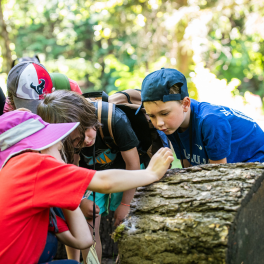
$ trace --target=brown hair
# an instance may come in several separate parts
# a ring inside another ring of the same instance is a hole
[[[178,84],[174,84],[174,85],[170,87],[169,94],[181,94],[181,88]],[[181,104],[182,104],[182,100],[177,101]]]
[[[170,94],[180,94],[181,92],[181,88],[176,84],[174,84],[174,85],[170,87],[169,95]]]
[[[85,129],[91,128],[98,129],[100,125],[96,115],[96,109],[94,105],[86,100],[84,97],[74,92],[65,90],[59,90],[47,95],[44,100],[39,103],[37,110],[37,114],[45,121],[49,123],[63,123],[80,122],[80,125],[78,127],[81,137],[80,143],[77,147],[77,152],[80,151],[85,137]],[[73,158],[74,150],[73,143],[69,137],[67,137],[64,142],[66,156],[68,163],[73,163]]]

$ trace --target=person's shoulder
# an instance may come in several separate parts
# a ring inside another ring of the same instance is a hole
[[[130,129],[131,125],[130,121],[128,117],[125,112],[116,106],[115,109],[113,118],[113,122],[112,123],[113,127],[117,126],[119,126],[117,127],[122,126],[124,130],[125,129],[127,128]]]
[[[119,108],[120,107],[115,106],[115,113],[114,111],[116,120],[118,117],[118,119],[127,118],[127,116],[124,111]]]
[[[45,169],[56,168],[60,167],[62,168],[72,164],[66,164],[62,162],[57,160],[57,159],[50,155],[46,154],[36,153],[32,152],[26,155],[29,155],[24,157],[23,158],[27,159],[31,166],[37,167],[38,165],[42,170]],[[34,162],[31,161],[34,160]]]
[[[113,117],[112,124],[116,123],[120,120],[124,120],[128,119],[128,118],[124,111],[119,108],[118,106],[114,105],[114,109],[115,109],[113,112]],[[108,112],[109,110],[109,103],[107,102],[101,102],[104,104],[108,107]],[[92,102],[97,109],[98,107],[98,102]]]
[[[41,154],[36,152],[30,151],[25,151],[27,152],[19,153],[12,158],[11,159],[12,162],[22,161],[26,161],[31,163],[33,164],[37,162],[42,160],[42,158],[43,158]],[[31,161],[34,160],[34,162]]]
[[[224,110],[223,106],[217,105],[212,104],[207,102],[200,102],[193,99],[191,99],[191,110],[194,111],[196,118],[200,119],[202,122],[202,120],[214,117],[216,118],[222,116]]]
[[[204,111],[209,109],[213,109],[219,106],[212,104],[208,102],[201,102],[194,99],[191,99],[191,108],[196,111]]]
[[[43,160],[43,158],[41,154],[30,151],[26,151],[28,152],[18,153],[16,155],[9,159],[4,168],[10,172],[10,170],[17,170],[17,169],[25,171],[25,170],[29,171],[33,169],[34,170],[39,167]]]

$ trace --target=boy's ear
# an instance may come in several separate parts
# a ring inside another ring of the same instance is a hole
[[[183,110],[187,112],[190,107],[191,102],[189,97],[185,97],[182,102]]]

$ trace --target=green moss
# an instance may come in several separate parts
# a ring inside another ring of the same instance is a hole
[[[120,224],[112,234],[111,237],[114,241],[115,242],[116,242],[121,238],[123,233],[124,233],[125,229],[125,224]]]

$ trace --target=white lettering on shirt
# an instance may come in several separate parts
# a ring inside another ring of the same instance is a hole
[[[251,118],[247,116],[241,112],[237,110],[230,108],[230,109],[234,115],[240,118],[244,119],[248,121],[254,122],[255,121]]]
[[[193,159],[195,163],[200,164],[201,164],[200,161],[200,156],[196,155],[198,156],[194,155],[193,154]],[[197,156],[197,160],[196,158]]]
[[[200,149],[198,150],[202,150],[202,146],[201,146],[197,144],[194,144]]]
[[[230,111],[226,110],[223,106],[217,106],[223,108],[220,111],[224,114],[226,115],[224,116],[232,115],[232,114],[240,118],[244,119],[248,121],[255,122],[253,119],[247,116],[243,113],[237,110],[230,108],[229,107]]]
[[[230,112],[223,108],[224,109],[220,110],[225,116],[231,115],[231,112]]]
[[[203,158],[203,162],[201,162],[201,157],[198,155],[193,154],[193,156],[191,160],[191,162],[198,164],[206,164],[209,162],[205,161],[207,160]],[[190,160],[190,154],[187,154],[185,149],[183,149],[184,155],[187,160]]]

